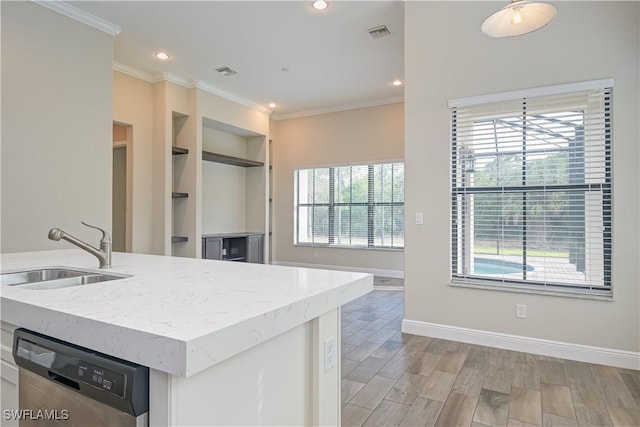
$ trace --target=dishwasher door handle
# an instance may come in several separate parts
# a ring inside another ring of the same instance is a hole
[[[51,371],[48,371],[49,376],[50,380],[54,381],[67,386],[76,390],[80,390],[80,388],[79,383],[68,378]]]

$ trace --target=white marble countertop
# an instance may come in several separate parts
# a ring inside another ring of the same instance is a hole
[[[340,306],[372,290],[373,276],[360,273],[148,255],[113,253],[112,268],[99,272],[133,275],[124,279],[74,287],[46,290],[21,289],[17,286],[1,286],[1,317],[2,321],[168,373],[187,377]],[[2,272],[38,267],[61,266],[97,270],[97,258],[79,249],[6,254],[0,256]]]

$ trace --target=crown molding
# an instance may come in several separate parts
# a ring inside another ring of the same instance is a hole
[[[317,109],[313,109],[285,114],[278,114],[274,113],[269,109],[252,101],[237,96],[217,88],[207,83],[200,81],[195,81],[167,72],[156,73],[154,74],[114,61],[113,66],[114,70],[130,76],[150,83],[154,83],[162,81],[167,81],[187,89],[197,88],[236,103],[261,112],[269,116],[275,120],[283,120],[344,111],[384,105],[395,103],[404,102],[404,97],[387,98],[352,104],[348,104]]]
[[[396,103],[404,102],[404,97],[395,97],[393,98],[388,98],[363,102],[359,103],[340,105],[316,109],[313,109],[290,113],[284,114],[272,114],[271,118],[275,120],[283,120],[330,113],[359,109]]]
[[[187,89],[197,88],[236,103],[261,112],[267,115],[272,114],[270,110],[261,105],[221,90],[211,85],[204,82],[191,80],[168,72],[154,73],[154,74],[114,61],[113,66],[114,70],[138,79],[151,83],[156,83],[162,81],[167,81]]]
[[[124,64],[114,61],[113,64],[113,69],[119,72],[149,83],[154,83],[154,75],[152,74]]]
[[[267,115],[271,115],[272,111],[265,107],[252,101],[242,98],[227,92],[219,89],[211,85],[204,82],[199,81],[195,83],[195,87],[210,93],[221,97],[234,102],[259,111]]]
[[[118,35],[121,31],[120,27],[112,23],[73,6],[62,1],[58,0],[32,0],[32,2],[85,24],[113,36]]]
[[[193,81],[171,73],[166,72],[162,72],[154,75],[153,83],[161,81],[167,81],[187,89],[192,89],[196,87],[196,85]]]

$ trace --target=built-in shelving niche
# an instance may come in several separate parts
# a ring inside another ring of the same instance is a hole
[[[266,166],[266,136],[203,116],[202,123],[202,234],[215,233],[264,232],[268,204],[265,192],[267,181]]]
[[[173,172],[171,197],[175,202],[172,207],[172,229],[174,234],[171,238],[171,244],[177,244],[184,243],[189,241],[189,237],[181,235],[186,232],[180,224],[184,224],[184,220],[186,205],[189,193],[182,191],[177,191],[185,184],[180,182],[183,171],[186,167],[187,157],[189,154],[189,149],[183,146],[190,144],[190,137],[187,126],[189,116],[175,111],[172,111],[172,140],[171,153],[173,157],[173,161],[172,174]],[[172,246],[172,255],[179,255],[185,250],[184,245]]]

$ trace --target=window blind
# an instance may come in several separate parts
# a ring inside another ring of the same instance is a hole
[[[611,243],[612,233],[611,104],[612,88],[606,88],[579,91],[460,106],[451,108],[451,271],[454,282],[500,284],[506,286],[528,285],[607,291],[611,289]]]
[[[342,166],[295,170],[295,243],[303,245],[385,248],[404,248],[404,163],[386,163],[381,164]]]

